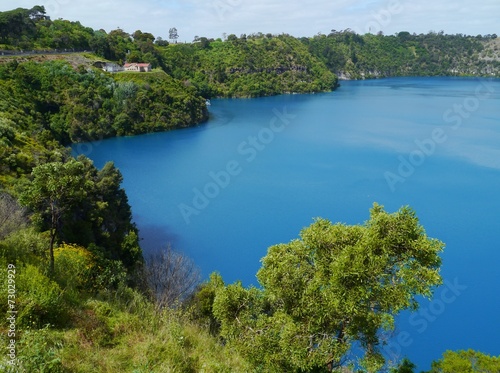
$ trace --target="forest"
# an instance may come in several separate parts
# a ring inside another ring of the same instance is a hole
[[[382,355],[382,335],[394,329],[394,319],[401,311],[418,309],[417,297],[430,297],[442,281],[440,271],[443,242],[427,236],[410,206],[391,213],[375,203],[366,222],[353,226],[317,219],[299,232],[297,239],[270,247],[257,274],[259,287],[243,287],[242,283],[226,284],[218,272],[203,280],[194,262],[165,243],[154,256],[145,257],[140,246],[140,232],[134,223],[120,171],[110,162],[99,170],[86,156],[72,157],[70,144],[202,125],[209,117],[206,100],[215,97],[255,97],[291,93],[323,92],[336,89],[340,79],[363,79],[405,75],[500,76],[499,52],[496,35],[477,36],[430,34],[358,35],[347,29],[307,38],[259,33],[214,39],[199,37],[191,43],[171,43],[144,31],[94,30],[76,22],[50,19],[43,6],[0,12],[0,50],[15,54],[0,56],[0,276],[5,284],[0,296],[2,354],[0,360],[2,372],[369,372],[412,373],[416,367],[410,360],[389,361]],[[442,358],[433,362],[429,373],[500,372],[500,358],[472,350],[443,352]],[[104,62],[126,62],[151,62],[154,71],[146,73],[107,73],[98,67]],[[355,345],[363,352],[354,360],[348,358]],[[58,55],[56,50],[75,52]]]
[[[358,79],[400,76],[498,76],[500,65],[499,57],[500,47],[495,41],[498,37],[494,34],[482,36],[446,35],[444,33],[412,34],[408,32],[400,32],[395,35],[370,34],[358,35],[349,30],[339,31],[332,30],[329,35],[317,35],[311,39],[304,38],[300,39],[308,46],[311,53],[321,59],[328,67],[332,71],[348,79]]]

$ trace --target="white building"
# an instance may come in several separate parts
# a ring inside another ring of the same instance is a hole
[[[123,71],[124,69],[123,67],[115,63],[105,63],[102,68],[104,71],[113,73]]]

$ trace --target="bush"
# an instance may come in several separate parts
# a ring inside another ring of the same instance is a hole
[[[17,297],[16,302],[18,313],[17,325],[22,328],[41,327],[50,324],[54,325],[63,323],[65,314],[62,298],[62,292],[58,284],[42,274],[38,268],[29,264],[24,267],[17,267],[16,272],[16,283]]]
[[[87,291],[93,287],[92,274],[95,264],[93,256],[89,251],[82,247],[75,245],[65,244],[54,250],[55,262],[55,268],[54,277],[57,282],[69,297],[69,299],[78,299],[78,292]]]
[[[209,282],[202,283],[187,301],[187,306],[190,317],[199,325],[208,329],[209,333],[213,336],[218,336],[220,332],[220,322],[215,317],[213,313],[213,305],[215,298],[217,289],[225,287],[221,275],[217,273],[211,273]]]
[[[28,228],[22,229],[12,233],[2,241],[0,241],[0,255],[7,259],[9,262],[13,263],[17,262],[21,257],[24,263],[35,263],[40,264],[40,262],[44,260],[45,255],[48,245],[48,238],[43,234],[37,232],[35,228],[29,226]]]

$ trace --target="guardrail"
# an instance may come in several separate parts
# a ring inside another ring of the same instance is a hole
[[[25,56],[32,55],[61,54],[84,53],[93,53],[93,51],[89,50],[65,49],[47,49],[45,50],[0,50],[0,56]]]

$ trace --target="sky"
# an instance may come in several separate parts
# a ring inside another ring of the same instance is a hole
[[[299,37],[304,36],[309,37],[319,33],[329,34],[332,29],[341,30],[350,29],[360,34],[382,32],[387,35],[403,31],[420,34],[432,31],[453,34],[460,33],[470,35],[500,34],[500,0],[311,0],[307,2],[295,0],[96,0],[5,0],[0,0],[0,11],[10,10],[16,7],[31,8],[36,5],[43,5],[51,19],[61,18],[73,21],[79,21],[85,26],[108,31],[119,28],[129,33],[139,30],[168,39],[170,27],[178,29],[179,41],[190,42],[195,36],[213,38],[217,38],[232,34],[239,35],[259,32],[277,34],[286,33]]]

